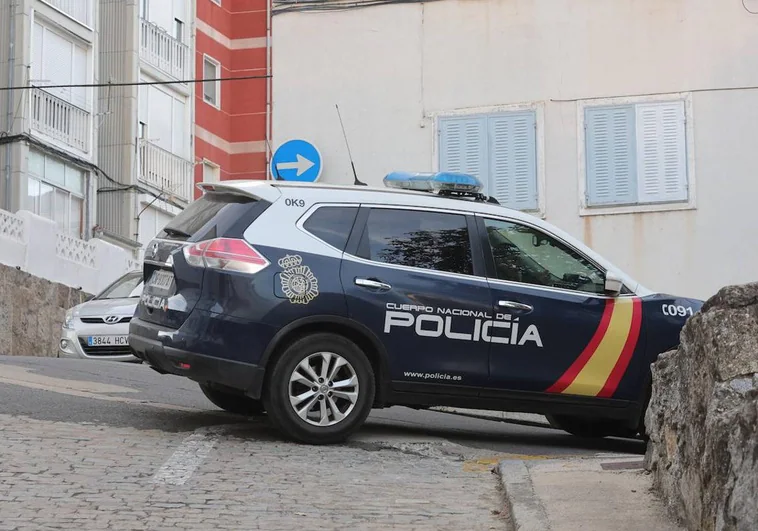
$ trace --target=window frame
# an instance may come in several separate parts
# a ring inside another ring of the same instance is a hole
[[[489,116],[502,114],[526,112],[533,112],[535,116],[536,178],[537,196],[537,210],[523,211],[542,219],[546,218],[546,168],[545,145],[545,103],[541,101],[535,101],[516,104],[498,105],[428,112],[426,118],[432,121],[434,132],[432,146],[432,157],[431,166],[434,171],[440,171],[441,143],[441,121],[447,118],[475,118],[481,116]]]
[[[202,84],[202,98],[205,103],[217,109],[221,110],[221,85],[220,81],[215,81],[214,84],[216,92],[216,96],[215,101],[210,101],[207,97],[205,92],[206,80]],[[222,77],[221,72],[222,69],[221,62],[206,54],[203,54],[203,69],[202,73],[203,77],[202,79],[206,79],[205,74],[205,63],[213,64],[217,71],[216,79],[217,79]]]
[[[212,182],[221,183],[221,166],[207,158],[202,158],[202,167],[203,175],[202,173],[203,181],[201,182]],[[218,172],[218,181],[205,181],[205,168],[207,167],[215,168],[213,170]]]
[[[582,100],[577,103],[577,137],[579,216],[586,216],[691,210],[696,209],[697,205],[694,130],[691,93],[672,93],[655,95],[628,97],[618,97]],[[586,118],[586,109],[598,107],[608,107],[657,103],[671,103],[679,101],[684,103],[685,126],[684,131],[685,136],[684,140],[688,196],[686,201],[651,203],[639,203],[619,205],[611,205],[589,206],[588,201],[588,191],[589,185],[587,172],[588,168],[586,151],[587,145]]]
[[[471,212],[449,209],[419,206],[384,204],[365,204],[361,203],[360,207],[346,246],[342,258],[369,265],[418,273],[422,273],[445,277],[452,277],[462,279],[478,278],[484,281],[486,277],[485,264],[477,229],[475,217]],[[458,273],[376,261],[359,255],[359,246],[366,228],[370,211],[379,209],[390,210],[407,210],[430,213],[452,214],[462,216],[465,221],[469,236],[469,244],[471,248],[472,274]]]
[[[66,202],[67,210],[67,228],[62,229],[58,226],[58,232],[81,239],[82,239],[86,231],[85,227],[87,216],[87,192],[89,176],[89,172],[73,164],[69,164],[63,160],[40,151],[30,149],[27,155],[27,158],[33,154],[41,156],[43,160],[43,168],[45,168],[46,159],[50,158],[63,165],[65,173],[66,168],[72,168],[82,173],[82,193],[78,192],[66,186],[49,179],[45,175],[41,175],[31,172],[27,163],[26,180],[26,196],[25,205],[29,198],[29,181],[32,179],[53,189],[54,194],[53,199],[58,191],[67,194]],[[69,232],[71,226],[72,206],[72,198],[81,201],[81,217],[78,232],[73,234]],[[42,215],[40,212],[40,206],[39,195],[34,202],[34,208],[33,213],[51,221],[57,224],[56,220]],[[55,204],[52,205],[53,211],[55,210]]]
[[[625,283],[619,295],[615,296],[535,284],[498,279],[489,237],[486,231],[485,220],[490,220],[526,226],[535,231],[540,232],[559,242],[573,251],[601,271],[605,277],[610,270],[604,266],[578,248],[570,242],[551,231],[522,219],[511,217],[480,213],[475,213],[476,223],[479,235],[479,244],[484,255],[486,270],[486,277],[489,282],[504,286],[513,286],[557,293],[571,294],[575,296],[605,299],[613,299],[638,296]]]

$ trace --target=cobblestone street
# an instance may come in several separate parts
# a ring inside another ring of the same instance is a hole
[[[198,430],[194,435],[93,425],[43,421],[0,415],[0,529],[151,529],[505,529],[505,524],[494,512],[502,507],[495,480],[488,467],[470,467],[460,456],[443,454],[430,457],[415,453],[412,444],[396,449],[365,443],[335,447],[307,447],[279,441],[262,421]],[[182,448],[189,449],[183,466],[193,467],[198,458],[192,443],[203,443],[207,455],[182,485],[187,471],[182,469]],[[176,451],[172,466],[180,470],[165,474],[165,465]]]

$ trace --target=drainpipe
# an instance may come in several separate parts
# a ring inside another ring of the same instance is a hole
[[[273,154],[271,151],[272,129],[272,81],[271,77],[272,67],[272,48],[271,44],[272,28],[272,6],[273,0],[267,0],[267,19],[266,42],[267,46],[266,59],[266,119],[265,144],[266,155],[266,180],[271,179],[270,164]]]
[[[15,81],[14,77],[15,63],[15,21],[17,0],[10,0],[9,33],[10,37],[8,61],[8,86],[13,88]],[[11,162],[12,146],[10,142],[5,145],[5,167],[4,190],[4,209],[10,212],[12,208],[11,193]],[[6,100],[6,111],[7,115],[6,124],[8,135],[12,134],[13,120],[13,97],[16,91],[10,90]]]

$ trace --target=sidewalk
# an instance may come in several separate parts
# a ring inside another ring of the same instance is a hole
[[[679,531],[683,530],[668,517],[664,504],[651,492],[652,478],[642,469],[642,457],[615,455],[580,459],[531,461],[513,460],[502,461],[497,469],[506,494],[510,519],[516,531],[606,531],[612,529],[616,531]]]

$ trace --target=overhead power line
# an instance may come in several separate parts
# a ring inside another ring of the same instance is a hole
[[[109,83],[79,84],[41,85],[31,85],[8,87],[0,87],[0,91],[21,90],[36,88],[46,89],[57,88],[96,88],[119,87],[137,86],[160,85],[186,84],[193,83],[237,81],[243,80],[266,79],[273,77],[270,75],[256,75],[254,76],[246,76],[222,78],[195,79],[166,81],[148,81]]]

